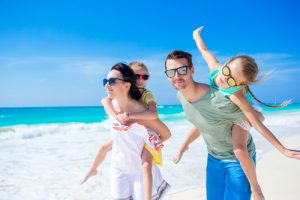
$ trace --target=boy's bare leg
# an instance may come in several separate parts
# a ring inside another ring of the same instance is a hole
[[[144,199],[147,200],[152,200],[152,186],[153,182],[152,171],[152,158],[153,160],[151,153],[144,147],[142,154],[142,164],[143,176],[144,194]]]
[[[112,148],[113,141],[114,140],[110,139],[109,140],[102,144],[99,148],[98,152],[94,161],[89,171],[86,175],[84,179],[81,181],[81,185],[82,184],[88,180],[91,176],[95,176],[97,173],[97,167],[101,164],[105,157],[108,151],[109,152]]]

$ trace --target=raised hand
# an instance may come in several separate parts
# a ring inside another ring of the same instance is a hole
[[[193,31],[193,39],[195,40],[199,37],[200,33],[204,27],[205,26],[202,26]]]

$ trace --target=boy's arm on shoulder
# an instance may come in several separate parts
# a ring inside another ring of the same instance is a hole
[[[129,113],[128,116],[130,120],[151,120],[158,119],[157,106],[155,101],[151,101],[148,105],[149,107],[148,109],[142,112],[133,113]]]
[[[118,116],[117,115],[117,113],[114,108],[112,103],[112,99],[108,97],[104,97],[101,101],[101,102],[104,107],[105,111],[108,115],[112,115],[114,117]]]
[[[163,142],[170,138],[171,137],[171,133],[169,129],[162,121],[158,119],[150,120],[142,120],[138,119],[140,120],[135,120],[139,123],[151,129],[155,132],[160,136],[161,142]]]

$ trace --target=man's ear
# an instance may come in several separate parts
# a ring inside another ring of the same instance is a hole
[[[192,69],[190,69],[192,74],[194,74],[195,69],[193,65],[191,68]]]

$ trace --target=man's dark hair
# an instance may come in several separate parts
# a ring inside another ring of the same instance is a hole
[[[177,50],[175,50],[171,52],[167,55],[165,62],[165,70],[166,68],[166,64],[167,60],[179,59],[184,58],[187,60],[189,66],[191,67],[193,66],[192,61],[192,55],[189,53],[183,51]]]

